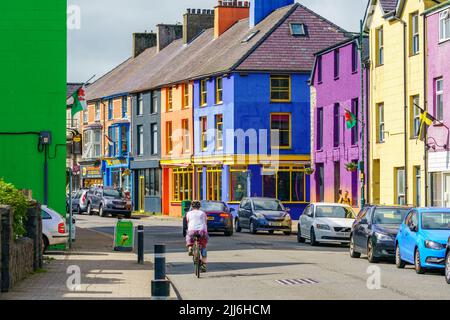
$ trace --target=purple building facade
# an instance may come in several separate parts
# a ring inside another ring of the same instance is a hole
[[[361,158],[364,151],[366,163],[367,163],[368,149],[368,115],[367,111],[368,99],[367,81],[369,72],[368,68],[364,68],[364,111],[362,110],[361,79],[361,68],[359,46],[359,37],[338,44],[316,54],[316,62],[311,78],[311,161],[314,171],[311,177],[311,202],[337,202],[339,198],[339,191],[349,192],[353,206],[358,207],[361,199],[361,172],[357,168],[364,165]],[[346,109],[358,117],[357,125],[352,129],[347,129],[345,117]],[[362,143],[362,124],[363,114],[366,125],[364,147]],[[364,56],[368,53],[368,40],[366,37],[363,42]],[[367,165],[364,171],[368,172]]]
[[[431,9],[426,13],[427,57],[427,111],[438,120],[433,124],[428,131],[427,144],[428,153],[427,168],[429,173],[428,190],[428,205],[439,207],[450,207],[450,97],[450,3],[446,1],[446,4],[437,6]]]

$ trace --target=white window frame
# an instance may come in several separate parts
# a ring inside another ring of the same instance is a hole
[[[137,128],[137,135],[138,139],[137,144],[138,149],[137,150],[137,155],[139,156],[143,156],[144,154],[144,127],[143,125],[139,125]]]
[[[385,28],[381,27],[376,30],[377,34],[378,48],[377,47],[378,52],[377,61],[378,66],[380,66],[384,65],[384,29]]]
[[[101,139],[102,135],[101,133],[101,129],[93,129],[89,130],[86,130],[83,135],[84,143],[83,158],[87,158],[88,159],[101,157]]]
[[[100,104],[101,103],[97,102],[95,104],[95,121],[100,121],[101,117],[100,108]]]
[[[439,41],[441,42],[445,41],[450,40],[450,9],[448,9],[439,13]]]
[[[421,112],[419,107],[418,107],[420,104],[420,96],[416,95],[418,96],[414,96],[412,100],[413,124],[413,138],[415,138],[418,136],[420,125],[420,118]]]
[[[412,54],[415,55],[419,53],[420,49],[419,27],[419,15],[418,13],[414,13],[411,18],[412,36]]]
[[[406,193],[405,173],[405,169],[403,168],[397,168],[396,171],[397,178],[396,183],[397,197],[396,201],[398,205],[405,205]],[[398,183],[403,180],[403,184]],[[403,199],[403,201],[400,200]]]
[[[385,140],[385,135],[384,137],[385,130],[384,111],[384,104],[382,103],[381,102],[378,106],[378,143],[383,143]]]
[[[435,95],[436,113],[436,119],[442,121],[444,116],[444,87],[443,78],[438,78],[435,83],[436,89]],[[439,89],[439,84],[441,84],[441,89]]]
[[[138,93],[137,110],[137,116],[142,116],[143,114],[143,95],[141,92],[139,95]]]
[[[158,127],[157,123],[152,123],[150,127],[151,131],[152,139],[152,147],[151,145],[152,151],[152,155],[157,155],[158,153]]]

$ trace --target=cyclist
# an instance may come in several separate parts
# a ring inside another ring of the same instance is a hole
[[[202,261],[202,267],[201,265],[202,272],[206,272],[207,254],[207,245],[209,237],[207,230],[207,217],[206,213],[200,210],[202,204],[198,201],[193,201],[191,205],[192,210],[187,213],[186,217],[188,228],[186,238],[186,244],[188,248],[188,252],[189,256],[193,256],[193,250],[194,238],[196,235],[200,236],[199,245],[201,249]]]

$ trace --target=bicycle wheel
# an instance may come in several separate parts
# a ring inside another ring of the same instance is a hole
[[[195,240],[193,249],[194,255],[194,262],[195,274],[199,279],[200,277],[200,270],[201,266],[200,257],[200,252],[198,244],[197,240],[196,242]]]

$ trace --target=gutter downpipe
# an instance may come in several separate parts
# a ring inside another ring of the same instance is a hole
[[[424,46],[423,53],[423,59],[424,81],[424,110],[427,111],[428,109],[428,89],[427,84],[428,86],[427,63],[427,17],[425,14],[423,17],[423,40],[424,38],[423,45]],[[424,176],[425,196],[424,194],[425,202],[425,207],[428,207],[429,201],[428,197],[429,193],[428,178],[428,161],[427,140],[428,134],[426,134],[426,138],[424,142]]]
[[[394,15],[393,19],[402,23],[403,27],[403,36],[404,58],[404,62],[403,60],[404,68],[404,126],[404,145],[405,173],[405,204],[408,204],[408,195],[409,191],[408,184],[408,152],[407,119],[408,104],[407,99],[407,39],[406,41],[407,35],[407,23],[401,19]]]

